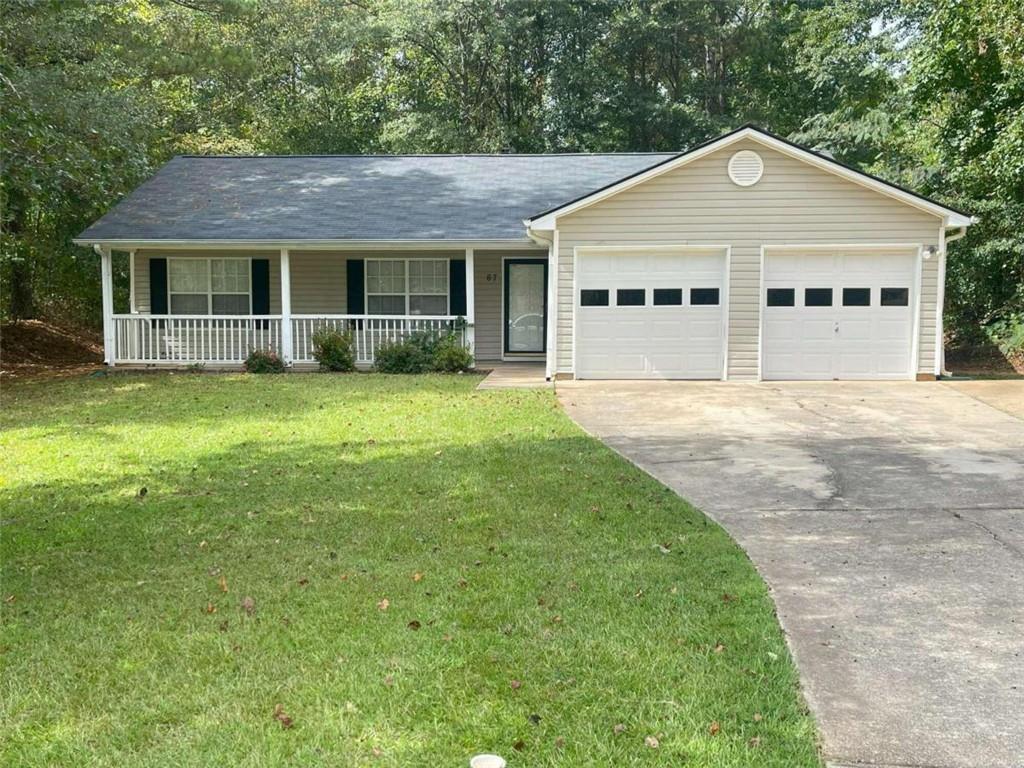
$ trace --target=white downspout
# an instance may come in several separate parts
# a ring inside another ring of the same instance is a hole
[[[547,320],[546,335],[545,378],[550,381],[554,379],[556,367],[555,362],[555,346],[557,342],[556,330],[558,309],[557,304],[557,274],[558,270],[557,237],[557,230],[552,230],[550,238],[527,227],[527,235],[535,242],[546,247],[548,251]]]

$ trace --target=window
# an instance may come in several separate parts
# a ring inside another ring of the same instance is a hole
[[[692,288],[690,291],[690,306],[713,305],[719,305],[719,288]]]
[[[580,293],[580,306],[609,306],[609,291],[604,289],[583,289]]]
[[[832,306],[833,298],[833,292],[831,288],[807,288],[805,291],[805,297],[804,306],[809,307],[828,307]]]
[[[367,259],[366,265],[367,314],[386,315],[444,315],[448,313],[448,261],[443,259]]]
[[[880,302],[881,306],[907,306],[909,302],[909,288],[881,288]]]
[[[617,289],[617,306],[644,306],[646,300],[645,289]]]
[[[767,307],[792,307],[795,303],[795,290],[791,288],[769,288],[767,291]]]
[[[680,306],[683,302],[683,294],[682,289],[656,289],[653,289],[653,304],[656,306]]]
[[[843,288],[843,306],[870,306],[870,288]]]
[[[248,315],[251,310],[250,279],[251,265],[249,258],[222,258],[216,259],[194,258],[168,258],[168,278],[169,310],[171,314],[226,315]]]

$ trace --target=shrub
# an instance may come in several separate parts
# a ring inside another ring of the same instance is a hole
[[[431,371],[446,372],[457,372],[466,370],[472,365],[473,359],[469,351],[459,340],[456,334],[448,333],[443,335],[427,332],[413,333],[403,341],[385,343],[378,348],[376,356],[376,369],[382,373],[417,374]]]
[[[254,349],[249,354],[245,361],[244,365],[246,372],[255,374],[270,373],[283,373],[285,370],[284,362],[274,352],[266,350]]]
[[[355,370],[355,358],[352,335],[348,333],[343,333],[335,329],[321,328],[312,335],[313,353],[322,370],[346,372]]]
[[[462,344],[454,333],[450,333],[440,339],[435,346],[432,358],[434,371],[452,373],[465,371],[473,365],[473,357],[468,348]]]
[[[430,370],[432,366],[432,355],[422,345],[411,337],[403,341],[382,343],[377,349],[375,364],[377,370],[383,373],[400,374],[414,374],[423,373]]]

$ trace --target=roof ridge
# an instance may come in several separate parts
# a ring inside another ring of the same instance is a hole
[[[295,159],[306,158],[315,159],[338,158],[374,158],[378,159],[397,158],[450,158],[469,157],[492,158],[541,157],[633,157],[666,155],[674,156],[680,153],[676,151],[652,151],[648,152],[624,152],[508,153],[409,153],[387,154],[376,153],[364,154],[269,154],[265,155],[251,154],[177,154],[173,158],[202,159]]]

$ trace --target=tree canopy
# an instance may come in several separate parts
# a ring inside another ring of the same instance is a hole
[[[94,323],[100,318],[96,257],[70,244],[70,238],[176,153],[528,152],[682,150],[747,121],[832,153],[839,159],[977,214],[983,221],[950,250],[948,309],[953,329],[964,335],[1024,313],[1024,6],[1015,0],[507,0],[0,0],[0,67],[3,234],[0,243],[3,317],[54,315]]]

